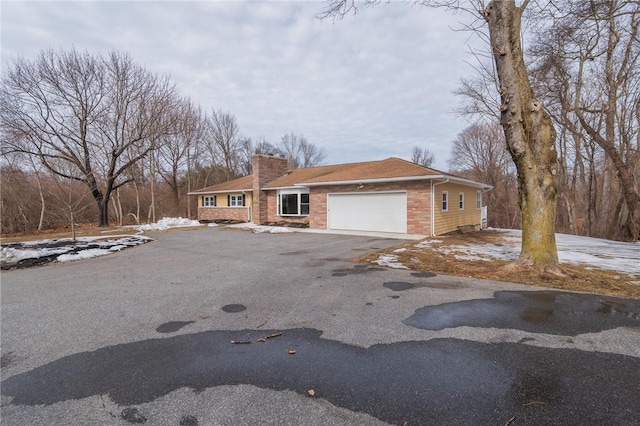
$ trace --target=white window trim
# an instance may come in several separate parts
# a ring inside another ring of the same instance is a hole
[[[476,196],[476,209],[480,210],[482,207],[482,193],[481,191],[477,191]]]
[[[464,198],[464,192],[460,192],[459,195],[458,204],[459,210],[464,210],[464,206],[465,202]]]
[[[227,207],[243,207],[244,201],[244,194],[229,194],[229,204],[231,204]]]
[[[212,207],[216,207],[216,196],[214,195],[208,196],[204,195],[206,196],[202,196],[202,207],[210,208]],[[205,199],[210,199],[214,202],[212,204],[206,205],[205,203]]]
[[[298,212],[300,212],[302,203],[301,202],[301,194],[309,194],[309,189],[305,187],[306,188],[294,189],[283,189],[277,191],[277,203],[276,210],[278,216],[287,217],[305,217],[310,215],[308,214],[300,214],[302,213],[294,214],[283,214],[281,211],[281,195],[289,195],[294,194],[298,195]]]
[[[449,210],[449,199],[448,195],[449,195],[448,191],[442,191],[441,203],[441,211],[444,212],[448,212]],[[445,204],[446,202],[446,208],[444,208],[443,204]]]

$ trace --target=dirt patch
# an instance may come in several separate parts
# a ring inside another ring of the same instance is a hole
[[[38,231],[26,233],[2,234],[0,241],[4,244],[14,242],[21,242],[38,240],[43,239],[48,239],[71,238],[72,234],[70,227]],[[107,237],[111,234],[126,235],[132,235],[137,233],[138,231],[132,228],[128,228],[115,226],[109,227],[99,227],[94,224],[78,224],[76,227],[76,237],[99,236],[103,236]]]
[[[540,273],[533,268],[524,266],[514,266],[513,262],[495,259],[487,260],[476,260],[458,259],[456,255],[467,254],[456,250],[454,246],[462,246],[470,244],[493,244],[499,246],[504,243],[503,234],[489,231],[476,232],[438,237],[441,242],[428,247],[416,248],[416,242],[407,243],[363,255],[352,260],[356,263],[374,263],[382,253],[397,256],[399,262],[413,270],[438,274],[479,278],[569,290],[640,299],[640,284],[633,284],[639,280],[627,274],[614,271],[597,269],[587,266],[565,263],[560,264],[567,276],[561,277]]]

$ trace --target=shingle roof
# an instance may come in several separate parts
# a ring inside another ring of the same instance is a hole
[[[399,181],[404,179],[408,180],[438,178],[449,178],[461,183],[477,187],[482,187],[486,185],[459,177],[394,157],[383,160],[322,166],[296,169],[289,170],[285,176],[278,178],[264,186],[263,189],[272,189],[290,187],[298,185],[308,185],[335,184],[339,182],[380,181],[391,180]],[[247,176],[194,191],[189,194],[203,194],[219,192],[252,191],[253,175]]]
[[[253,176],[251,175],[246,176],[229,181],[221,183],[194,191],[189,193],[192,194],[209,193],[220,192],[251,191],[253,186]]]
[[[272,182],[265,186],[265,188],[275,188],[292,186],[298,184],[339,182],[376,179],[385,179],[411,177],[443,176],[443,173],[437,171],[399,158],[392,157],[384,160],[365,162],[323,166],[290,170],[287,175]]]

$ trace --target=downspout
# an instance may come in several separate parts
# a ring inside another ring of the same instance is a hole
[[[480,221],[480,228],[483,229],[482,226],[482,210],[483,208],[482,203],[484,200],[484,199],[483,195],[488,192],[492,190],[493,188],[494,187],[490,186],[487,188],[483,188],[483,190],[481,190],[481,197],[482,195],[481,202],[481,211],[480,216],[481,214]],[[488,227],[488,205],[487,207],[487,229]]]
[[[431,182],[431,236],[434,237],[436,236],[435,231],[435,189],[434,191],[435,186],[442,184],[448,183],[450,180],[448,177],[445,181],[439,182],[434,184],[432,179]]]
[[[250,206],[246,197],[246,191],[241,191],[241,192],[243,195],[243,199],[245,200],[248,216],[248,221],[246,222],[251,223],[252,221],[252,211],[251,213],[253,198],[251,201],[251,206]]]

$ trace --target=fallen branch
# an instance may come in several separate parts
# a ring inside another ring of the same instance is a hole
[[[277,332],[269,335],[267,335],[257,339],[258,342],[266,342],[267,339],[269,339],[277,337],[282,336],[282,334],[281,332]]]
[[[539,401],[533,401],[529,402],[522,405],[525,406],[537,405],[541,405],[545,404],[545,402]]]

